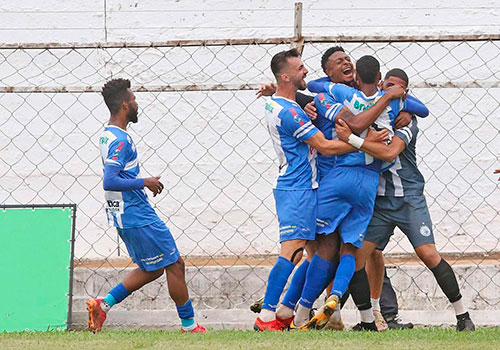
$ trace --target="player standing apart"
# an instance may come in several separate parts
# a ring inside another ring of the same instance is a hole
[[[182,325],[181,332],[208,332],[204,327],[194,321],[194,312],[185,281],[185,267],[169,229],[152,208],[143,189],[147,187],[155,196],[163,191],[163,186],[158,177],[141,178],[136,148],[126,129],[129,122],[137,123],[138,105],[130,88],[130,80],[114,79],[104,85],[102,93],[105,102],[111,113],[110,120],[100,139],[100,147],[104,168],[104,178],[103,185],[105,192],[107,217],[109,222],[116,227],[120,236],[124,242],[131,257],[138,267],[131,272],[102,299],[93,298],[87,301],[87,309],[89,313],[88,327],[90,331],[99,332],[109,310],[116,304],[121,302],[133,292],[158,278],[165,272],[170,296],[174,300]]]

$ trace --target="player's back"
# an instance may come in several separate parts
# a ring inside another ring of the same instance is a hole
[[[151,224],[159,219],[148,201],[145,191],[141,190],[120,191],[105,191],[106,209],[109,223],[117,227],[124,228],[141,227]],[[99,142],[102,161],[104,166],[108,164],[121,168],[118,176],[125,179],[133,179],[140,178],[140,168],[138,160],[136,147],[128,133],[119,127],[110,125],[105,127]]]
[[[311,122],[306,114],[296,102],[285,98],[273,95],[266,104],[265,111],[267,124],[273,145],[278,157],[279,165],[279,174],[277,178],[275,188],[280,189],[308,189],[317,188],[316,151],[312,149],[304,141],[319,131]]]

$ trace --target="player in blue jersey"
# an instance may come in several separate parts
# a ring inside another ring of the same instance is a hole
[[[274,191],[277,213],[279,221],[281,249],[280,256],[270,273],[260,316],[256,320],[254,328],[258,330],[282,330],[285,326],[282,319],[276,319],[275,311],[281,294],[289,276],[293,270],[296,263],[301,260],[306,242],[315,240],[316,230],[316,199],[317,177],[315,161],[316,157],[316,150],[324,154],[339,154],[353,151],[352,147],[345,143],[325,139],[324,135],[312,124],[306,114],[295,101],[296,90],[306,88],[304,79],[308,72],[295,49],[275,54],[270,65],[278,83],[276,93],[266,105],[266,116],[269,130],[280,164],[280,171]],[[366,113],[374,113],[375,109]]]
[[[104,179],[103,183],[106,201],[106,211],[110,224],[116,227],[120,236],[124,242],[131,257],[138,267],[132,271],[102,299],[94,298],[87,301],[87,309],[89,314],[88,329],[94,332],[100,331],[109,311],[115,304],[119,303],[136,290],[160,277],[164,273],[166,274],[169,293],[175,303],[182,325],[181,332],[207,332],[204,327],[195,322],[193,306],[188,294],[185,278],[185,267],[169,229],[157,215],[148,200],[144,188],[151,190],[154,196],[161,193],[164,188],[158,177],[141,178],[136,146],[126,129],[129,122],[136,123],[138,119],[138,105],[130,88],[130,80],[114,79],[104,85],[102,92],[105,102],[111,114],[108,125],[100,138],[100,147],[104,168]]]
[[[396,136],[390,146],[365,141],[359,149],[377,158],[395,159],[395,165],[381,174],[377,194],[373,216],[367,229],[363,247],[356,253],[356,271],[364,268],[365,264],[375,250],[383,251],[394,231],[394,227],[399,227],[408,238],[413,246],[417,255],[432,272],[442,290],[452,305],[456,314],[457,322],[457,331],[474,331],[475,327],[463,303],[456,277],[450,265],[441,257],[436,248],[433,235],[432,224],[424,194],[424,179],[417,166],[416,155],[416,139],[419,130],[415,117],[407,127],[396,130]],[[366,283],[363,288],[371,291],[371,301],[366,294],[364,303],[378,306],[381,293],[384,270],[383,264],[373,264],[370,273],[370,284]],[[397,84],[407,89],[409,78],[402,69],[393,69],[386,74],[385,79],[382,83],[383,89]],[[340,139],[347,140],[352,134],[345,124],[337,128]],[[361,323],[357,326],[361,329],[368,328],[362,316]]]
[[[277,312],[277,317],[287,326],[293,318],[295,306],[300,296],[309,264],[314,254],[314,249],[313,244],[307,244],[306,249],[308,254],[306,259],[298,268],[295,272],[291,281],[290,286]],[[341,47],[336,46],[326,50],[321,59],[321,64],[324,71],[333,82],[350,84],[353,78],[354,68],[349,57]],[[384,109],[390,99],[384,102],[383,99],[370,110],[355,116],[348,110],[344,108],[341,112],[344,119],[348,121],[353,128],[366,128]],[[320,179],[323,173],[327,173],[333,165],[334,156],[324,156],[319,152],[317,161]],[[325,119],[320,115],[314,122],[324,134],[327,139],[333,139],[332,134],[333,122]],[[263,84],[257,93],[258,96],[264,95],[268,96],[275,92],[275,88],[274,84]],[[261,309],[263,297],[251,305],[251,310],[258,313]],[[308,103],[307,96],[297,92],[296,97],[299,104]],[[328,247],[333,251],[338,251],[338,241],[328,240]],[[305,323],[309,316],[309,312],[302,313],[298,312],[295,318],[303,319]],[[335,317],[331,320],[340,324],[331,326],[337,329],[342,327],[340,317]],[[396,121],[396,125],[407,123],[409,120],[405,121],[398,117]],[[327,107],[339,106],[333,101]],[[399,94],[405,92],[402,88]],[[379,141],[384,136],[379,135]],[[394,97],[401,95],[394,94]],[[398,303],[395,299],[393,303]]]
[[[310,309],[313,303],[328,282],[327,276],[312,275],[318,268],[327,269],[333,266],[336,271],[332,292],[326,304],[317,315],[303,325],[296,325],[300,329],[311,329],[325,324],[345,292],[355,270],[355,260],[354,255],[357,249],[362,247],[364,233],[372,215],[378,181],[379,172],[382,168],[383,162],[362,152],[353,152],[337,156],[332,170],[321,180],[320,185],[321,190],[318,196],[318,226],[317,231],[320,236],[319,248],[313,259],[318,264],[310,264],[297,313],[302,309]],[[384,92],[378,91],[377,84],[380,79],[379,64],[373,56],[364,56],[357,63],[357,81],[360,91],[341,84],[328,83],[327,88],[336,101],[340,101],[355,114],[367,109],[383,96]],[[391,100],[387,110],[376,119],[377,126],[388,129],[392,137],[394,121],[401,110],[408,107],[406,102],[400,99]],[[339,264],[332,262],[333,252],[327,248],[322,249],[328,245],[321,244],[321,240],[327,241],[338,227],[342,241]],[[359,142],[351,137],[349,143],[359,149]],[[336,116],[332,115],[330,119],[335,120]],[[365,135],[367,131],[363,131],[360,135]]]

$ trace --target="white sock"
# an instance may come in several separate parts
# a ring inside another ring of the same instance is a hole
[[[370,299],[371,301],[372,309],[377,311],[381,311],[380,306],[380,298],[375,298],[377,299],[372,298]]]
[[[107,314],[111,308],[108,303],[107,304],[105,300],[102,300],[100,305],[102,310]]]
[[[182,328],[183,330],[188,332],[193,330],[197,327],[197,323],[195,322],[190,326],[182,326]]]
[[[309,317],[311,308],[308,308],[299,303],[298,306],[294,319],[294,322],[295,326],[301,326],[307,322],[309,321]]]
[[[360,310],[360,316],[361,322],[370,323],[374,322],[374,319],[373,310],[371,307],[370,309],[364,310]]]
[[[273,311],[266,309],[262,309],[260,313],[259,318],[264,322],[268,322],[272,321],[276,319],[276,313]]]
[[[276,317],[283,320],[294,316],[294,310],[289,307],[282,304],[281,304],[278,309],[276,313]]]
[[[460,315],[465,313],[466,311],[465,307],[463,304],[462,298],[458,300],[457,301],[452,303],[453,308],[454,306],[455,313],[456,315]]]
[[[341,321],[341,315],[340,306],[340,302],[336,307],[334,312],[331,317],[332,321],[337,323]]]

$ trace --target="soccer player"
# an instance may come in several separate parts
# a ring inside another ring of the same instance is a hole
[[[139,267],[132,271],[102,299],[93,298],[87,301],[87,309],[89,314],[88,329],[94,333],[100,331],[109,311],[115,304],[119,303],[136,290],[160,277],[164,273],[166,274],[169,293],[175,303],[182,324],[181,331],[194,333],[207,331],[204,327],[195,322],[193,306],[188,294],[185,278],[185,267],[170,231],[151,206],[144,189],[148,188],[155,196],[161,193],[164,187],[158,177],[141,178],[136,146],[126,129],[130,122],[134,123],[138,122],[138,105],[134,95],[130,88],[130,80],[114,79],[104,85],[102,92],[105,102],[111,114],[109,122],[100,138],[100,149],[104,167],[104,178],[103,185],[105,192],[107,217],[110,224],[114,225],[125,244],[132,259]]]
[[[373,216],[367,229],[364,244],[356,256],[356,270],[363,268],[369,256],[377,249],[381,251],[385,248],[397,225],[407,237],[414,248],[417,255],[431,271],[434,275],[440,287],[454,308],[457,320],[456,331],[474,331],[475,327],[463,303],[456,277],[450,265],[441,257],[436,248],[433,235],[432,224],[424,194],[424,179],[417,166],[416,159],[416,138],[419,131],[416,118],[413,117],[411,124],[407,127],[396,131],[397,143],[391,147],[366,141],[361,144],[360,149],[375,157],[387,156],[395,159],[395,165],[381,174]],[[370,286],[372,302],[377,306],[380,297],[384,272],[382,267],[379,263],[372,273],[370,280]],[[385,79],[382,83],[383,89],[397,84],[407,89],[409,79],[407,75],[402,69],[392,69],[386,74]],[[348,139],[352,135],[345,124],[336,130],[340,139]],[[366,328],[366,322],[361,318],[360,328]]]
[[[309,329],[323,326],[328,320],[347,288],[355,271],[355,260],[354,255],[357,249],[362,247],[364,233],[372,214],[378,182],[379,172],[382,168],[382,161],[374,158],[362,152],[352,152],[347,154],[337,156],[333,169],[321,179],[318,200],[318,227],[317,232],[320,236],[319,247],[309,267],[297,314],[305,314],[302,310],[311,308],[313,303],[328,282],[326,274],[322,276],[315,271],[329,269],[333,266],[336,271],[332,292],[324,307],[309,321],[302,325],[296,324],[299,329]],[[377,85],[380,79],[380,65],[373,56],[364,56],[357,63],[357,81],[360,91],[341,84],[327,83],[325,86],[336,101],[341,101],[355,114],[368,109],[385,93],[378,90]],[[392,137],[394,121],[399,112],[407,106],[400,98],[391,101],[386,111],[375,120],[378,126],[387,129]],[[332,260],[333,252],[320,242],[329,240],[328,236],[333,235],[338,227],[343,245],[341,246],[338,268]],[[359,148],[361,138],[354,135],[347,141],[356,148]],[[341,120],[338,113],[330,109],[325,116],[331,120]],[[317,97],[320,101],[325,97],[320,93]],[[388,157],[383,157],[384,161],[393,161]],[[316,90],[311,88],[309,82],[308,86],[310,90]],[[366,135],[366,130],[360,134]],[[317,262],[313,268],[313,261]]]
[[[277,261],[270,272],[261,312],[254,325],[254,330],[281,330],[286,327],[281,320],[276,318],[276,308],[285,285],[296,264],[301,260],[306,242],[315,240],[316,232],[316,190],[318,186],[316,166],[316,150],[324,154],[339,154],[353,151],[352,145],[336,140],[327,140],[324,136],[311,122],[309,118],[295,101],[295,97],[297,90],[306,88],[305,78],[308,72],[303,63],[297,50],[294,49],[278,53],[272,58],[271,69],[277,81],[276,92],[266,104],[265,111],[268,128],[279,162],[279,174],[273,191],[279,223],[281,250]]]

